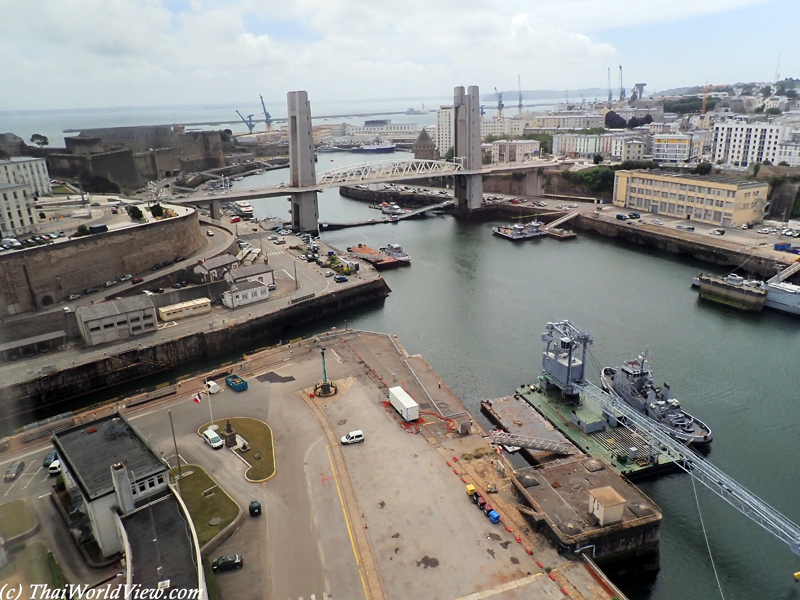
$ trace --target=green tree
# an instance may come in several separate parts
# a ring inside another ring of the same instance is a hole
[[[30,137],[30,142],[40,147],[49,145],[49,141],[47,137],[41,134],[35,133]]]
[[[134,220],[142,220],[144,216],[141,210],[138,206],[130,206],[127,211],[130,217]]]
[[[760,94],[765,98],[770,96],[772,92],[771,87],[770,85],[764,85],[760,90]]]
[[[593,157],[593,162],[595,165],[599,165],[602,162],[603,158],[601,154],[595,154]]]
[[[796,89],[788,89],[785,94],[787,98],[792,99],[796,99],[798,95],[798,93]]]
[[[785,161],[780,161],[777,166],[782,166],[787,167],[791,166]]]
[[[609,111],[605,117],[605,126],[610,129],[621,129],[627,127],[627,122],[624,118],[620,117],[617,113],[613,111]]]
[[[764,114],[774,115],[778,115],[783,114],[781,110],[777,108],[771,108],[764,110]]]
[[[155,204],[149,208],[151,213],[154,217],[159,217],[163,216],[164,211],[162,206],[159,204]]]
[[[74,233],[73,237],[80,237],[89,235],[89,230],[87,226],[85,225],[80,225],[77,229],[75,235]]]
[[[82,187],[84,191],[92,193],[98,193],[102,194],[109,193],[120,193],[120,188],[117,184],[102,176],[92,174],[88,172],[84,172],[80,178]]]
[[[711,172],[712,168],[711,162],[703,161],[694,169],[694,173],[702,175],[707,175]]]
[[[489,152],[483,154],[482,159],[482,164],[487,165],[491,164],[492,162],[492,157],[491,153],[487,153]]]
[[[455,156],[455,152],[453,147],[450,147],[444,157],[445,161],[451,162],[453,161]]]

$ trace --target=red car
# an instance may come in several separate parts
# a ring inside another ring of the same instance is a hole
[[[236,223],[241,221],[241,218],[237,216],[235,216],[230,219],[231,224],[232,223]]]

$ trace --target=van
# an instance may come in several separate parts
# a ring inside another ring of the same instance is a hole
[[[207,381],[205,384],[206,389],[209,393],[214,394],[215,394],[221,391],[221,387],[214,381]]]
[[[362,430],[356,430],[350,432],[341,438],[341,442],[343,445],[347,445],[356,443],[360,443],[364,441],[364,436]]]
[[[219,449],[224,445],[222,440],[213,429],[207,429],[202,433],[203,438],[210,447],[214,449]]]
[[[59,475],[62,471],[60,460],[56,459],[48,466],[48,471],[50,475]]]
[[[616,217],[617,219],[623,221],[625,221],[629,218],[625,215],[623,214],[617,214]]]

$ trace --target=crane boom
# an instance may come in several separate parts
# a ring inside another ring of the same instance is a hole
[[[518,76],[518,88],[519,92],[518,105],[518,112],[520,115],[523,111],[523,100],[521,86],[521,81],[519,73]]]
[[[272,130],[272,121],[270,113],[267,110],[262,95],[260,95],[260,99],[262,107],[263,112],[265,117],[266,127],[266,131],[269,132]]]
[[[236,112],[237,114],[248,128],[251,135],[254,129],[255,125],[252,119],[253,115],[248,115],[247,120],[237,109]]]
[[[622,65],[619,65],[619,72],[620,92],[619,101],[626,101],[626,92],[623,83],[623,72]]]
[[[610,67],[608,67],[608,102],[609,104],[613,102],[613,97],[611,85],[611,82]]]
[[[503,113],[504,105],[502,99],[502,93],[498,91],[495,86],[495,91],[498,97],[497,112],[496,118],[499,120],[503,120]]]

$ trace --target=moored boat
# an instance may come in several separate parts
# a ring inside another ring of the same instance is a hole
[[[649,418],[663,425],[671,436],[685,443],[706,444],[712,441],[712,430],[703,422],[682,410],[679,401],[671,395],[670,387],[665,382],[660,388],[654,385],[652,375],[646,364],[647,359],[640,355],[636,360],[628,361],[620,367],[604,367],[601,373],[601,383],[603,388]]]
[[[396,148],[395,144],[387,143],[382,143],[380,144],[364,144],[359,147],[350,149],[350,152],[359,153],[390,153],[394,152]]]
[[[700,298],[723,304],[747,311],[761,311],[769,294],[763,289],[760,281],[743,279],[743,277],[733,274],[720,277],[708,274],[699,274],[697,278],[700,291]]]
[[[547,233],[543,228],[543,223],[538,221],[533,221],[527,224],[517,223],[511,226],[498,226],[492,228],[493,233],[501,237],[515,241],[529,239],[547,235]]]
[[[394,243],[390,243],[385,247],[379,249],[382,253],[398,261],[406,263],[410,263],[411,258],[403,249],[399,244]]]

